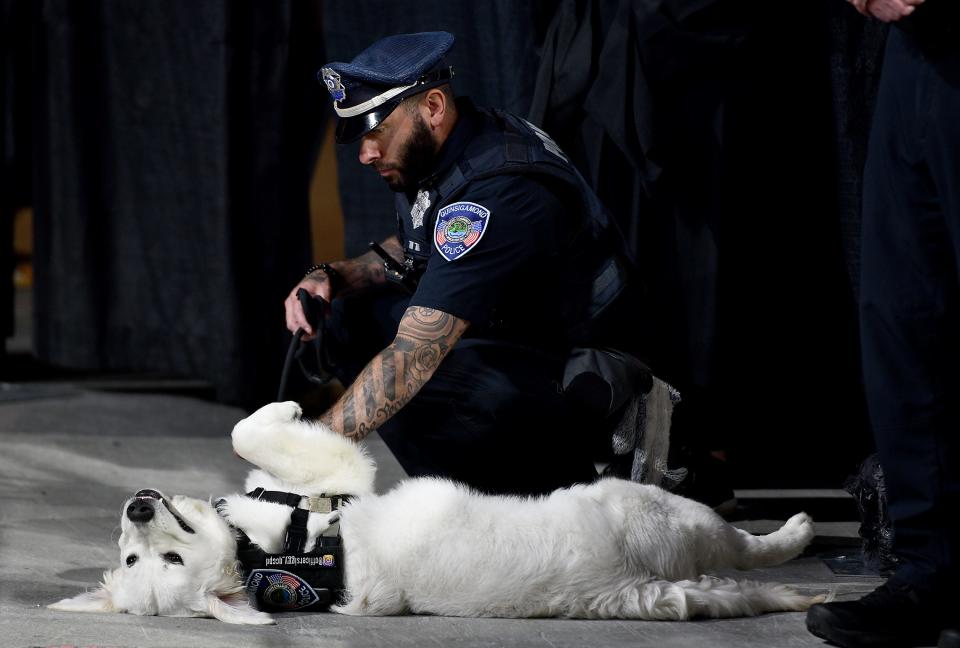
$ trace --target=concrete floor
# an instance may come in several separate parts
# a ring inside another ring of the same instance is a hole
[[[207,619],[182,619],[54,612],[43,606],[94,585],[104,570],[118,564],[119,512],[126,497],[144,486],[203,498],[237,491],[248,466],[232,454],[228,433],[243,414],[240,410],[185,396],[92,391],[65,384],[6,385],[0,400],[0,646],[385,646],[633,646],[751,646],[776,647],[824,645],[805,631],[803,614],[774,614],[758,618],[684,623],[610,621],[460,619],[435,617],[351,618],[329,614],[291,613],[280,615],[277,627],[238,627]],[[810,591],[834,590],[843,598],[871,590],[880,580],[869,577],[836,577],[817,557],[804,557],[778,568],[749,573],[751,578],[789,583]],[[379,439],[369,442],[379,462],[378,489],[401,479],[402,472]],[[855,523],[818,524],[818,535],[855,535]],[[773,528],[776,522],[762,520],[739,524],[758,533]]]

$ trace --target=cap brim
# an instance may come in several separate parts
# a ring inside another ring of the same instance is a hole
[[[336,142],[342,144],[353,142],[359,139],[377,126],[390,115],[402,100],[402,96],[379,106],[373,110],[358,116],[345,118],[338,118],[335,134]]]

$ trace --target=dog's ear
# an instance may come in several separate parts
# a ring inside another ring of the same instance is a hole
[[[118,610],[114,607],[110,593],[103,585],[99,585],[95,590],[81,594],[71,598],[66,598],[47,606],[50,609],[77,612],[115,612]]]
[[[210,616],[226,623],[254,625],[266,625],[277,623],[269,614],[255,610],[249,603],[245,592],[241,591],[236,593],[219,595],[211,593],[206,596],[207,612]]]

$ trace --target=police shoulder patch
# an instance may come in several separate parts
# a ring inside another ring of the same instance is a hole
[[[461,257],[475,247],[482,237],[488,224],[491,213],[489,209],[477,203],[463,201],[450,204],[440,209],[436,221],[434,237],[436,248],[447,261],[452,261]]]

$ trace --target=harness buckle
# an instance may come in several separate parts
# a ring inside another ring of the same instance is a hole
[[[310,496],[306,498],[307,500],[307,510],[311,512],[326,513],[331,513],[333,510],[333,499],[329,497],[315,496]]]

